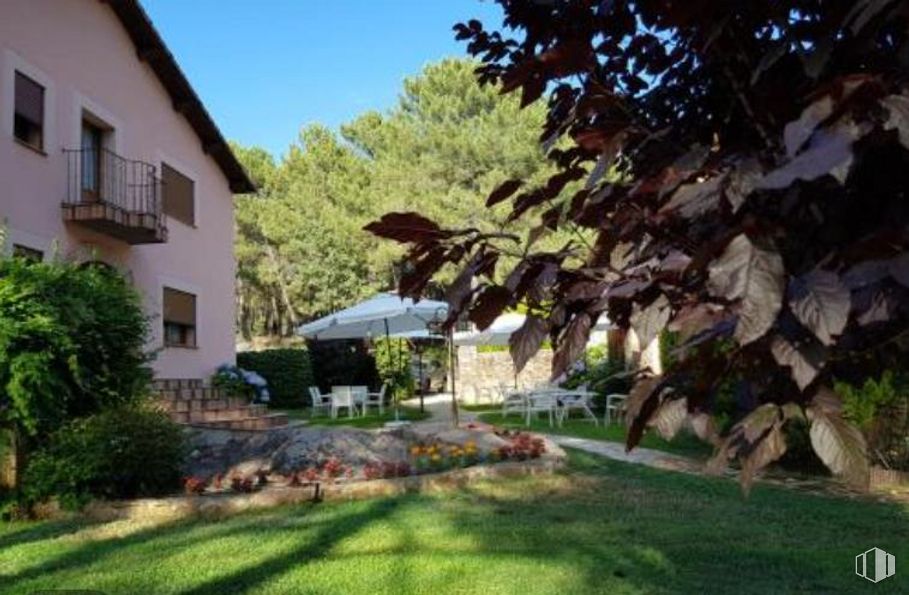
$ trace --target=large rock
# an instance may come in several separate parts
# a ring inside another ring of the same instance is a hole
[[[230,475],[234,473],[246,475],[262,470],[284,474],[320,465],[331,458],[337,458],[347,465],[356,466],[385,461],[397,462],[408,459],[408,441],[399,433],[380,433],[350,428],[320,428],[296,427],[278,431],[251,433],[196,429],[190,435],[191,452],[186,468],[187,475],[208,477],[218,474]]]
[[[186,468],[186,474],[201,477],[238,474],[247,476],[261,470],[283,474],[320,466],[333,457],[339,459],[343,464],[358,467],[371,463],[409,461],[409,447],[416,444],[462,445],[472,441],[483,455],[509,443],[488,431],[432,427],[416,425],[388,431],[371,431],[339,427],[295,427],[269,432],[233,432],[226,430],[194,429],[190,436],[191,452]]]

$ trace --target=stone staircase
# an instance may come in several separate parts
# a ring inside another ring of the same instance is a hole
[[[246,398],[228,396],[222,389],[206,386],[202,380],[194,379],[160,379],[153,382],[153,389],[158,395],[158,401],[161,407],[175,422],[189,426],[219,429],[261,431],[288,426],[288,415],[281,413],[269,413],[266,405],[250,403]]]

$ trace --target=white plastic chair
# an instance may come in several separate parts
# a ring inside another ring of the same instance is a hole
[[[368,387],[364,385],[360,385],[356,386],[350,386],[355,405],[358,409],[358,413],[365,415],[366,412],[365,405],[368,398]]]
[[[384,405],[387,388],[387,384],[383,384],[379,392],[369,392],[363,404],[363,410],[365,415],[369,407],[377,407],[380,416],[384,411]]]
[[[534,393],[527,395],[526,408],[526,425],[531,426],[531,416],[535,414],[538,417],[540,413],[544,413],[548,414],[550,427],[552,427],[555,419],[557,419],[558,413],[557,394],[550,391]]]
[[[604,425],[607,426],[611,423],[613,419],[617,419],[623,415],[625,402],[628,396],[627,394],[614,393],[606,396],[606,404],[604,418]]]
[[[558,413],[559,415],[558,420],[560,427],[565,419],[570,417],[571,411],[581,411],[585,417],[593,421],[596,427],[599,424],[598,420],[589,405],[590,395],[586,390],[579,390],[577,391],[568,391],[558,396],[559,408]]]
[[[324,411],[324,415],[329,415],[331,408],[331,395],[327,394],[322,394],[317,386],[309,386],[309,392],[311,397],[312,407],[312,415],[315,416],[318,411]]]
[[[347,408],[349,417],[352,418],[357,414],[357,408],[351,386],[333,386],[331,396],[331,418],[337,419],[339,410],[343,408]]]
[[[526,411],[526,396],[524,392],[514,389],[503,389],[502,412],[502,417],[507,417],[510,413],[515,412],[523,415]]]

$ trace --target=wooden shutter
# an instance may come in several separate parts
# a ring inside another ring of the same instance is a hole
[[[33,80],[16,71],[15,84],[15,110],[16,114],[28,120],[32,123],[38,126],[43,126],[44,104],[44,88]]]
[[[175,323],[194,327],[196,324],[196,295],[165,287],[164,289],[163,310],[163,318],[165,323]]]
[[[190,225],[195,225],[194,208],[194,182],[168,165],[162,162],[163,201],[164,211],[167,215]]]

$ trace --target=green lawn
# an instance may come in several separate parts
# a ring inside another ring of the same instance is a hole
[[[386,408],[381,416],[373,408],[368,415],[350,418],[346,414],[342,414],[336,419],[321,414],[312,418],[310,409],[290,409],[281,411],[288,414],[293,419],[306,421],[311,426],[348,426],[366,429],[382,427],[386,422],[395,420],[395,413],[394,408]],[[429,414],[425,412],[421,413],[418,408],[400,406],[400,420],[417,421],[427,418]]]
[[[77,523],[11,524],[0,529],[0,592],[29,594],[42,589],[96,589],[105,593],[396,593],[569,594],[598,593],[892,593],[909,591],[909,573],[901,573],[874,586],[854,575],[854,555],[876,545],[904,560],[909,559],[909,507],[818,496],[758,484],[746,501],[733,481],[660,471],[572,453],[572,469],[564,474],[482,482],[458,492],[354,502],[296,506],[240,515],[221,521],[196,521],[157,526],[119,522],[91,526]]]
[[[595,426],[592,421],[576,418],[565,420],[562,427],[554,426],[550,428],[548,419],[542,417],[531,421],[530,429],[534,432],[574,436],[584,438],[625,443],[626,430],[623,424],[614,424],[604,427],[602,423]],[[645,434],[640,446],[644,447],[701,459],[709,457],[713,451],[713,447],[688,433],[681,433],[669,442],[650,431]],[[527,428],[523,418],[513,414],[504,418],[498,410],[492,411],[487,408],[485,413],[480,413],[479,417],[481,421],[501,427],[512,428]]]

